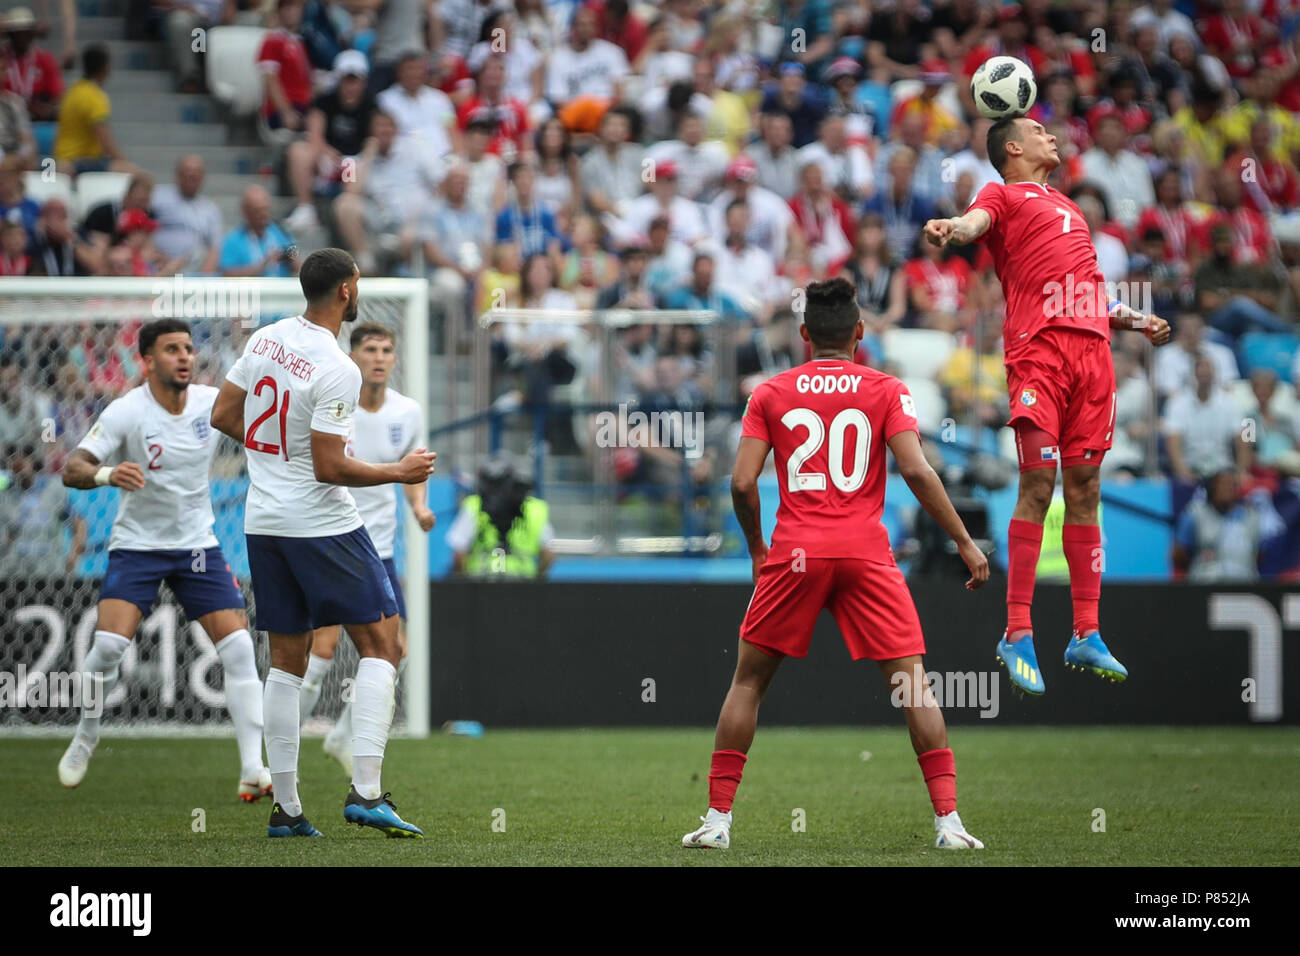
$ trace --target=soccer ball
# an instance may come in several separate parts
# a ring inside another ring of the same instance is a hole
[[[1003,55],[990,58],[980,65],[971,78],[971,92],[977,108],[983,116],[996,120],[1009,115],[1026,113],[1035,103],[1037,91],[1034,74],[1030,66],[1018,58]]]

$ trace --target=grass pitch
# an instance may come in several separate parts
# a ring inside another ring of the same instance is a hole
[[[340,810],[349,785],[338,764],[323,755],[318,738],[304,741],[300,790],[308,816],[326,838],[270,840],[265,836],[270,803],[242,805],[235,798],[237,763],[233,739],[115,739],[108,727],[82,787],[70,792],[57,785],[56,766],[66,740],[6,739],[0,745],[0,858],[6,866],[263,865],[1139,865],[1293,865],[1297,860],[1289,836],[1300,822],[1300,731],[1286,728],[955,728],[950,733],[957,760],[960,809],[968,829],[987,843],[985,852],[953,853],[933,849],[932,810],[904,728],[779,729],[760,726],[735,807],[732,850],[683,850],[679,841],[705,809],[712,730],[491,730],[479,741],[445,737],[391,742],[384,780],[403,817],[426,829],[427,840],[396,840],[343,824]]]

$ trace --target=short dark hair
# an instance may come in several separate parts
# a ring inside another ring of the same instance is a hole
[[[353,352],[360,347],[367,338],[377,337],[386,339],[396,344],[396,335],[392,329],[377,323],[365,323],[355,327],[352,331],[350,337],[350,348]]]
[[[1009,141],[1020,141],[1020,134],[1016,126],[1016,121],[1026,117],[1021,113],[1014,113],[999,119],[991,126],[986,139],[988,159],[999,174],[1003,176],[1007,158],[1005,147]]]
[[[100,75],[108,67],[110,56],[106,46],[99,43],[91,43],[83,50],[81,58],[84,76],[90,78]]]
[[[804,323],[814,344],[822,346],[837,346],[845,344],[849,339],[861,314],[856,300],[857,291],[853,283],[841,276],[833,279],[811,282],[806,289],[806,305],[804,315]]]
[[[163,318],[147,323],[141,328],[138,338],[138,350],[142,357],[148,355],[158,338],[163,335],[173,333],[191,333],[191,328],[187,322],[177,318]]]
[[[325,248],[312,253],[302,264],[299,275],[301,288],[308,303],[318,302],[335,291],[339,285],[351,278],[357,271],[356,263],[350,253],[340,248]]]

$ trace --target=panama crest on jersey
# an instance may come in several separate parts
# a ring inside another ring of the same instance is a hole
[[[1036,390],[1027,388],[1022,391],[1020,398],[1020,402],[1027,407],[1033,407],[1037,402],[1037,397]]]

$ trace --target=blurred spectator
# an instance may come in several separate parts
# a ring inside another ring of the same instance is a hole
[[[290,144],[287,155],[287,170],[297,204],[286,220],[286,227],[299,232],[314,228],[319,224],[313,197],[318,193],[336,192],[342,185],[345,168],[355,175],[358,158],[363,151],[375,105],[365,92],[369,68],[365,55],[355,50],[345,50],[335,59],[333,71],[338,83],[334,88],[316,97],[305,121],[306,137]]]
[[[0,30],[8,40],[9,52],[5,64],[2,87],[5,91],[17,94],[25,103],[31,119],[38,122],[51,121],[57,119],[64,86],[59,61],[48,51],[35,45],[36,17],[28,7],[18,6],[9,10],[0,24]]]
[[[716,249],[715,278],[717,287],[737,302],[752,316],[762,321],[773,307],[782,300],[788,305],[789,297],[783,284],[776,274],[776,262],[767,251],[753,244],[749,238],[751,232],[749,208],[743,200],[735,199],[725,211],[725,233],[720,247]]]
[[[219,264],[220,274],[227,277],[284,277],[296,275],[300,264],[295,243],[291,236],[272,220],[271,197],[260,184],[246,187],[241,198],[241,210],[244,220],[243,224],[227,233],[222,243]]]
[[[396,257],[405,261],[410,252],[414,238],[414,223],[444,174],[440,164],[415,139],[398,137],[398,127],[392,116],[382,110],[376,110],[372,116],[370,132],[361,156],[355,180],[347,183],[334,203],[335,218],[347,248],[353,251],[362,274],[375,275],[379,265],[372,242],[386,258]]]
[[[965,174],[970,172],[974,179],[971,191],[972,197],[977,196],[984,186],[991,182],[1001,184],[1002,178],[988,159],[987,142],[988,131],[992,125],[992,121],[984,117],[979,117],[972,122],[969,142],[967,147],[952,157],[952,172],[955,181]],[[965,206],[957,204],[957,210],[960,214],[965,211]]]
[[[1132,11],[1129,18],[1130,29],[1139,30],[1145,23],[1153,23],[1157,26],[1158,45],[1161,50],[1167,50],[1174,35],[1181,36],[1194,43],[1199,41],[1191,19],[1184,13],[1174,8],[1174,0],[1153,0],[1148,4],[1140,6]]]
[[[476,305],[479,315],[492,308],[521,308],[520,292],[521,280],[521,265],[516,245],[508,242],[497,244],[491,249],[488,266],[477,278],[479,290]]]
[[[306,113],[312,102],[312,85],[311,66],[305,45],[299,33],[302,18],[303,0],[276,0],[276,26],[263,39],[256,59],[257,67],[263,78],[264,90],[263,116],[269,128],[301,131],[304,127]]]
[[[1280,522],[1266,498],[1242,501],[1237,473],[1224,468],[1207,477],[1203,491],[1194,498],[1179,518],[1174,534],[1173,563],[1176,571],[1185,572],[1186,580],[1194,582],[1245,583],[1258,581],[1261,551],[1276,532]]]
[[[504,206],[506,199],[506,167],[501,158],[488,151],[490,142],[497,128],[497,121],[488,116],[479,115],[471,119],[463,132],[464,162],[470,181],[467,203],[494,222],[497,212]]]
[[[761,141],[750,146],[746,152],[758,168],[758,183],[787,201],[793,197],[798,188],[799,180],[799,164],[796,150],[792,143],[793,127],[790,118],[782,113],[765,113],[760,118]]]
[[[1172,321],[1173,337],[1169,344],[1155,352],[1152,379],[1160,397],[1165,400],[1176,393],[1194,386],[1194,363],[1197,356],[1205,355],[1211,359],[1216,383],[1222,388],[1238,378],[1237,362],[1232,350],[1218,342],[1209,340],[1205,333],[1205,323],[1199,314],[1190,312],[1179,315]]]
[[[1113,235],[1102,230],[1105,220],[1104,206],[1101,198],[1088,194],[1076,196],[1075,201],[1083,213],[1097,252],[1098,263],[1107,282],[1117,283],[1125,279],[1128,272],[1128,253],[1124,243]]]
[[[1218,122],[1218,112],[1223,99],[1222,90],[1201,79],[1192,81],[1190,104],[1179,109],[1173,116],[1174,124],[1182,129],[1190,149],[1202,164],[1211,168],[1217,168],[1222,164],[1225,153],[1226,143]]]
[[[40,204],[24,194],[24,182],[22,164],[17,157],[5,156],[0,162],[0,216],[4,221],[21,223],[27,230],[29,244],[34,244],[36,239],[36,224],[39,218],[41,209]]]
[[[918,0],[899,0],[890,7],[884,7],[872,15],[867,32],[867,61],[871,69],[892,79],[909,79],[917,77],[923,46],[932,38],[929,24],[930,10]]]
[[[299,32],[307,51],[309,61],[314,69],[322,72],[334,70],[337,57],[352,44],[354,20],[347,8],[334,0],[305,0]]]
[[[376,11],[374,39],[370,52],[372,69],[368,91],[373,96],[391,86],[395,80],[399,59],[408,52],[415,52],[440,54],[441,50],[434,45],[434,40],[440,43],[445,31],[443,20],[454,13],[453,7],[477,6],[477,0],[452,4],[440,1],[437,12],[442,16],[427,17],[430,8],[426,0],[385,0],[372,6]],[[474,36],[458,33],[470,43],[477,35],[477,21],[473,26]]]
[[[34,135],[27,105],[19,94],[4,89],[0,94],[0,155],[17,158],[24,169],[35,169],[38,161],[38,148]],[[0,40],[0,76],[6,76],[10,71],[13,58]]]
[[[78,236],[72,228],[67,205],[61,198],[53,197],[45,203],[36,227],[36,240],[31,253],[32,259],[31,274],[54,277],[85,276],[94,274],[97,257],[94,248]]]
[[[86,540],[86,520],[69,507],[67,491],[57,476],[45,470],[44,447],[27,435],[7,453],[5,462],[13,480],[0,490],[0,575],[7,579],[20,577],[56,579],[74,573]]]
[[[521,31],[540,52],[548,56],[555,48],[563,42],[563,30],[544,0],[516,0],[515,5]]]
[[[203,91],[203,59],[194,48],[195,30],[203,31],[233,22],[234,4],[228,0],[154,0],[153,7],[164,13],[165,35],[179,93],[197,93]]]
[[[648,284],[649,246],[643,243],[625,246],[619,254],[620,268],[616,282],[601,290],[596,301],[596,308],[602,309],[619,308],[654,309],[654,296]],[[639,329],[649,330],[650,326],[638,326]],[[625,347],[631,349],[631,345],[625,341]]]
[[[1006,55],[1016,57],[1032,67],[1036,76],[1040,76],[1047,72],[1049,64],[1046,56],[1036,47],[1028,43],[1029,33],[1029,24],[1019,3],[1009,3],[998,8],[996,34],[992,40],[973,49],[963,61],[960,80],[957,84],[959,94],[968,113],[975,114],[974,103],[970,88],[970,81],[974,73],[982,63],[993,56]]]
[[[1139,77],[1138,97],[1143,107],[1154,115],[1165,116],[1189,101],[1190,86],[1188,78],[1173,60],[1167,55],[1161,42],[1159,25],[1153,19],[1136,25],[1130,20],[1133,31],[1133,51],[1125,65]],[[1171,95],[1177,96],[1171,105]]]
[[[874,177],[870,159],[864,147],[849,142],[845,120],[842,116],[828,115],[819,123],[818,140],[798,150],[797,161],[800,165],[810,161],[818,163],[822,170],[824,183],[839,196],[849,202],[870,196],[874,190]]]
[[[691,271],[692,257],[690,247],[672,237],[667,217],[659,216],[650,222],[648,229],[648,251],[649,261],[646,268],[646,284],[657,301],[688,279]]]
[[[457,322],[463,327],[466,321],[466,301],[472,296],[476,277],[481,269],[489,248],[490,224],[486,214],[468,203],[469,172],[463,163],[452,163],[441,185],[441,195],[428,206],[416,226],[415,237],[422,245],[425,261],[432,268],[430,293],[434,302],[442,307],[448,323]]]
[[[489,120],[491,137],[486,150],[508,163],[513,161],[529,147],[527,136],[530,124],[527,104],[537,99],[518,100],[507,91],[505,61],[500,55],[489,55],[479,66],[475,75],[475,92],[457,106],[457,122],[462,134],[467,133],[470,123],[475,120]]]
[[[131,276],[146,276],[159,274],[166,258],[156,248],[151,238],[157,227],[157,222],[148,216],[145,211],[137,209],[123,211],[119,216],[115,234],[131,254]]]
[[[1219,208],[1215,218],[1218,222],[1226,224],[1232,232],[1232,260],[1240,265],[1267,261],[1270,256],[1273,239],[1268,223],[1260,213],[1242,202],[1242,186],[1240,170],[1225,166],[1217,171],[1214,178],[1216,202]]]
[[[710,233],[706,207],[678,194],[678,170],[674,162],[662,160],[654,164],[648,192],[628,203],[620,220],[606,222],[618,242],[625,243],[637,237],[646,236],[653,221],[662,218],[668,223],[671,237],[678,242],[693,245],[708,237]]]
[[[862,140],[869,139],[876,125],[874,116],[857,94],[858,77],[861,71],[858,62],[849,57],[840,57],[829,64],[822,76],[823,82],[832,89],[827,108],[827,114],[844,117],[849,137]]]
[[[1277,28],[1249,10],[1246,0],[1223,0],[1221,12],[1210,15],[1200,28],[1206,49],[1224,63],[1230,76],[1236,79],[1251,76],[1257,68],[1255,51],[1270,47],[1277,39]]]
[[[1211,254],[1196,271],[1194,280],[1197,308],[1214,328],[1234,338],[1248,331],[1286,332],[1291,327],[1272,311],[1278,304],[1282,289],[1278,278],[1268,266],[1261,264],[1238,264],[1233,261],[1234,240],[1231,228],[1224,222],[1211,227]]]
[[[1138,101],[1139,77],[1135,69],[1127,65],[1121,65],[1111,72],[1106,86],[1109,95],[1092,107],[1085,115],[1090,127],[1095,130],[1103,117],[1110,115],[1118,117],[1131,145],[1145,144],[1145,135],[1152,121],[1152,113]]]
[[[460,135],[456,125],[456,110],[447,94],[429,85],[429,62],[425,53],[409,49],[397,62],[397,82],[377,96],[377,106],[393,118],[403,139],[410,137],[416,141],[417,147],[431,157],[440,159],[448,153],[459,151]]]
[[[702,116],[687,112],[678,120],[677,139],[658,142],[646,149],[646,157],[656,163],[672,163],[677,170],[679,194],[687,199],[699,202],[708,202],[717,192],[728,163],[727,149],[720,141],[704,139],[705,126]]]
[[[446,541],[453,553],[453,573],[470,577],[507,577],[525,579],[544,579],[555,556],[550,544],[554,537],[546,502],[529,494],[532,484],[523,477],[507,453],[497,453],[480,468],[475,492],[464,499],[446,535]]]
[[[438,7],[442,29],[442,50],[432,50],[436,54],[450,54],[464,59],[469,56],[474,45],[481,40],[484,25],[497,13],[509,9],[509,4],[498,0],[443,0]]]
[[[898,127],[906,117],[917,116],[923,127],[922,136],[925,142],[935,146],[943,145],[949,137],[960,129],[962,124],[940,101],[939,94],[951,79],[951,73],[944,60],[932,59],[921,64],[919,75],[924,84],[920,93],[902,100],[895,106],[890,123],[892,129]]]
[[[694,59],[688,52],[674,47],[668,17],[660,15],[650,25],[646,43],[637,57],[631,58],[633,72],[641,76],[643,90],[639,102],[650,111],[663,109],[669,86],[681,84],[688,90],[687,82],[691,79]]]
[[[1279,159],[1273,152],[1274,134],[1273,125],[1269,118],[1260,116],[1250,124],[1249,141],[1225,160],[1225,167],[1242,177],[1244,202],[1263,215],[1291,209],[1300,204],[1300,180],[1292,163],[1288,158]]]
[[[825,187],[821,166],[813,158],[804,162],[801,169],[801,188],[789,203],[795,219],[795,228],[800,244],[807,254],[812,270],[816,276],[836,274],[852,253],[851,241],[855,228],[853,216],[846,202]]]
[[[694,255],[690,281],[669,292],[662,297],[661,308],[677,310],[713,310],[722,322],[742,322],[750,318],[742,304],[715,284],[716,261],[713,253],[705,250],[699,250]]]
[[[82,53],[83,78],[70,87],[60,103],[58,117],[58,129],[54,144],[53,152],[60,169],[74,176],[80,172],[108,170],[134,172],[134,168],[120,150],[109,126],[111,102],[103,87],[111,69],[108,49],[101,44],[89,44]]]
[[[564,257],[559,276],[559,286],[572,294],[579,309],[588,309],[594,306],[600,289],[614,282],[618,274],[617,259],[600,248],[601,232],[596,220],[589,216],[582,216],[575,220],[572,247]]]
[[[624,109],[616,107],[607,111],[602,118],[598,131],[599,141],[582,156],[580,181],[586,203],[597,213],[618,216],[624,206],[642,192],[643,151],[640,145],[629,141],[631,126],[630,118]]]
[[[1217,119],[1227,142],[1241,145],[1250,141],[1252,126],[1260,119],[1266,120],[1272,134],[1271,144],[1263,154],[1282,162],[1287,162],[1300,147],[1300,122],[1292,113],[1277,102],[1280,89],[1279,77],[1270,71],[1262,70],[1253,77],[1242,81],[1243,99]]]
[[[549,407],[552,388],[573,382],[578,368],[577,359],[584,349],[585,337],[577,323],[558,319],[505,323],[505,338],[508,351],[508,365],[519,372],[524,404],[536,407]],[[577,307],[572,295],[557,288],[550,260],[545,254],[535,254],[524,260],[521,276],[521,300],[523,308],[553,311],[573,311]],[[571,425],[565,419],[548,416],[547,435],[553,445],[571,446],[573,442]]]
[[[0,413],[0,446],[11,446],[21,442],[33,442],[38,440],[45,428],[45,422],[53,417],[53,402],[44,392],[23,381],[21,367],[15,357],[7,354],[0,354]]]
[[[654,326],[647,323],[627,326],[616,338],[613,347],[615,378],[613,390],[613,401],[617,404],[628,404],[639,401],[640,395],[654,385],[654,367],[657,360],[657,352],[654,341]],[[644,252],[633,253],[633,257],[644,261]]]
[[[57,397],[53,410],[59,438],[59,452],[61,456],[69,453],[94,424],[101,408],[93,389],[82,379],[78,366],[72,362],[66,361],[58,366],[54,391]]]
[[[1241,437],[1243,417],[1236,403],[1226,390],[1216,386],[1214,365],[1211,359],[1203,355],[1197,358],[1194,367],[1195,384],[1193,388],[1183,389],[1171,397],[1166,405],[1162,427],[1174,477],[1185,484],[1192,484],[1216,472],[1236,466],[1243,471],[1248,461],[1247,448]]]
[[[767,253],[775,263],[784,258],[790,228],[794,222],[793,212],[787,202],[773,192],[758,184],[759,175],[757,166],[748,155],[740,154],[731,161],[725,172],[725,187],[710,204],[708,210],[713,238],[720,242],[726,239],[726,212],[732,203],[738,201],[744,204],[748,211],[747,241]]]
[[[489,61],[496,61],[494,72],[500,70],[500,80],[493,80],[499,88],[492,93],[491,101],[507,100],[524,105],[542,100],[545,63],[543,56],[523,32],[518,29],[515,16],[509,10],[498,10],[484,19],[477,44],[472,48],[466,63],[474,75],[476,96],[483,97],[485,81],[483,70]]]
[[[574,11],[567,44],[557,46],[551,54],[546,74],[545,95],[557,110],[562,106],[587,97],[605,101],[620,100],[623,79],[629,72],[628,58],[622,48],[596,36],[597,23],[595,13],[589,8],[581,6]]]
[[[858,223],[853,254],[844,267],[856,287],[858,304],[870,335],[877,336],[898,325],[906,314],[908,306],[904,274],[887,243],[883,218],[877,213],[865,213]]]
[[[178,160],[175,173],[175,184],[161,184],[153,191],[152,202],[154,214],[160,225],[153,241],[166,256],[181,263],[180,270],[207,275],[216,273],[222,232],[221,214],[214,202],[200,194],[206,173],[203,159],[197,155],[186,155]]]
[[[802,148],[815,140],[817,127],[826,111],[825,105],[806,82],[804,65],[788,61],[779,64],[777,85],[766,93],[761,105],[761,111],[764,115],[779,114],[786,116],[791,125],[791,141],[796,148]]]
[[[803,362],[805,349],[799,333],[800,320],[790,308],[776,310],[767,324],[756,327],[746,341],[739,346],[736,362],[738,400],[745,401],[758,385],[775,375]]]
[[[536,200],[536,170],[530,162],[516,162],[507,169],[512,193],[506,205],[497,215],[495,223],[495,242],[515,242],[523,259],[540,254],[557,257],[566,243],[560,231],[557,218],[551,210]]]
[[[1181,170],[1169,166],[1155,177],[1154,187],[1156,204],[1143,210],[1138,217],[1134,231],[1140,238],[1148,229],[1155,228],[1160,232],[1165,244],[1165,255],[1168,259],[1182,263],[1190,268],[1194,268],[1206,251],[1203,217],[1183,200]]]
[[[918,326],[953,333],[959,328],[968,304],[968,288],[971,284],[972,270],[968,262],[948,246],[935,246],[918,233],[915,240],[915,257],[909,260],[902,271],[909,289],[910,306]]]
[[[86,213],[83,224],[88,239],[99,248],[106,249],[116,233],[118,220],[123,212],[135,209],[142,211],[152,218],[151,205],[155,181],[151,173],[141,172],[132,176],[122,198],[106,200],[93,207]]]
[[[131,248],[124,242],[119,241],[107,247],[102,262],[102,274],[109,276],[127,277],[136,275],[135,266],[135,257]],[[231,364],[240,356],[236,355],[232,357]]]
[[[892,188],[891,178],[895,155],[909,150],[913,156],[913,168],[910,191],[918,199],[937,204],[944,204],[950,199],[951,185],[946,179],[943,152],[925,140],[923,119],[915,113],[909,113],[891,130],[891,140],[877,150],[875,162],[876,196]]]
[[[28,241],[26,229],[21,222],[4,220],[0,226],[0,276],[26,276],[32,262],[26,252]]]
[[[1007,385],[1001,338],[1001,324],[986,320],[978,326],[979,340],[972,336],[954,351],[938,374],[937,381],[944,391],[948,415],[957,421],[978,423],[982,427],[997,429],[1005,423],[1008,404]]]
[[[889,167],[889,187],[878,192],[863,205],[863,213],[876,213],[882,217],[889,246],[893,255],[900,261],[909,257],[925,223],[938,214],[934,205],[926,198],[917,194],[912,188],[916,171],[916,155],[911,149],[904,147],[893,152]]]
[[[1300,451],[1297,447],[1300,437],[1297,422],[1288,411],[1280,410],[1278,375],[1271,369],[1260,368],[1254,370],[1250,376],[1252,399],[1246,409],[1247,428],[1253,427],[1255,433],[1245,442],[1254,464],[1276,471],[1289,477],[1300,477]]]
[[[1147,471],[1149,440],[1158,423],[1153,420],[1155,407],[1150,385],[1132,351],[1120,348],[1113,351],[1116,380],[1116,404],[1112,447],[1103,458],[1100,468],[1103,476],[1108,478],[1121,473],[1135,478],[1144,476]]]
[[[1149,225],[1138,235],[1137,253],[1129,260],[1129,273],[1125,288],[1127,295],[1139,289],[1147,289],[1150,295],[1148,310],[1157,314],[1166,315],[1191,308],[1194,296],[1190,271],[1185,261],[1169,258],[1166,239],[1159,226]]]
[[[1085,177],[1099,187],[1105,195],[1110,209],[1116,220],[1130,230],[1134,227],[1142,210],[1154,204],[1155,198],[1150,172],[1144,160],[1135,153],[1124,146],[1126,134],[1122,119],[1116,112],[1103,114],[1097,121],[1094,131],[1096,146],[1084,153],[1082,160]]]
[[[539,202],[547,206],[558,215],[570,215],[578,205],[578,197],[575,179],[577,168],[577,157],[571,148],[569,132],[559,120],[552,118],[541,124],[536,131],[536,158],[537,167],[535,193]]]

